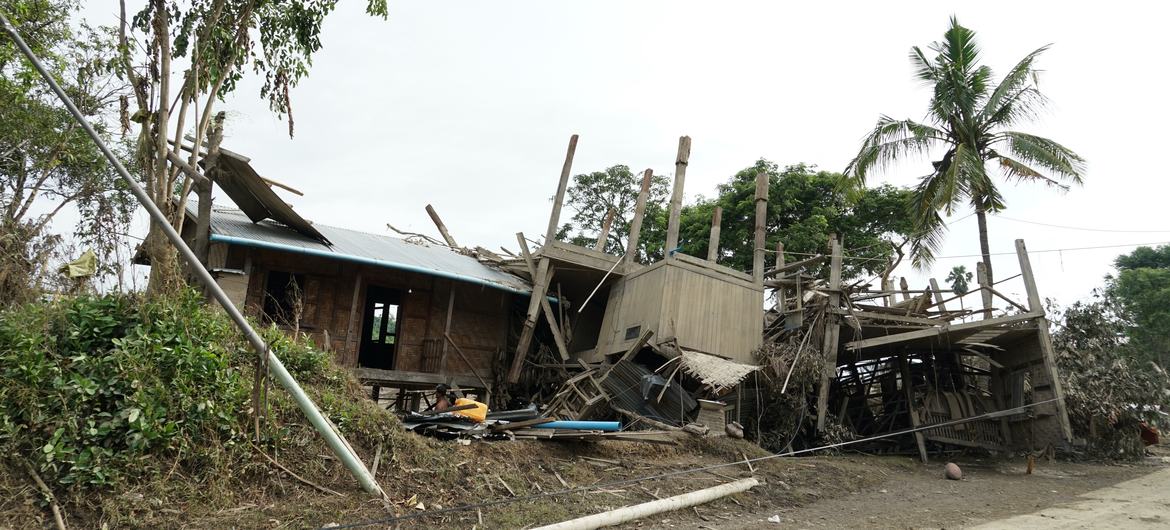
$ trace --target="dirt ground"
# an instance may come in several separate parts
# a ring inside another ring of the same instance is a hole
[[[1140,491],[1152,491],[1161,497],[1148,499],[1145,507],[1110,507],[1116,517],[1110,521],[1114,528],[1155,528],[1170,524],[1170,458],[1162,457],[1168,450],[1139,462],[1123,464],[1084,463],[1039,460],[1032,475],[1025,474],[1026,462],[1022,459],[955,458],[963,471],[963,481],[944,480],[941,460],[924,466],[903,457],[838,456],[833,460],[853,465],[857,473],[882,477],[877,482],[848,492],[795,505],[762,505],[746,514],[734,512],[711,514],[706,521],[683,520],[663,521],[641,527],[704,528],[756,528],[779,527],[812,528],[957,528],[989,523],[986,528],[1030,528],[1101,527],[1100,518],[1085,515],[1102,509],[1112,499],[1126,503]],[[1159,516],[1147,512],[1160,510],[1167,515]],[[1049,525],[1038,526],[1035,521],[1047,521]],[[1029,514],[1014,520],[1010,517]],[[1131,518],[1126,512],[1137,512]]]

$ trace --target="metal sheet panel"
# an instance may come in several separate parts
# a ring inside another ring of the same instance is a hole
[[[252,221],[259,222],[265,219],[272,219],[302,234],[327,244],[332,242],[308,221],[295,212],[290,206],[281,199],[250,165],[247,159],[225,150],[221,153],[220,162],[222,172],[217,175],[215,182]]]
[[[531,293],[531,286],[519,277],[487,266],[471,257],[454,252],[445,247],[413,243],[397,238],[317,224],[314,228],[333,244],[329,246],[268,219],[254,224],[248,216],[240,210],[216,207],[213,211],[211,223],[212,241],[274,249],[412,271],[471,282],[521,293]],[[194,205],[189,205],[193,216]]]

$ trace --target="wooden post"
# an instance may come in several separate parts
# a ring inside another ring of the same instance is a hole
[[[839,309],[842,260],[842,251],[840,243],[834,238],[830,240],[831,250],[831,259],[829,289],[830,289],[828,309],[825,315],[826,320],[823,347],[825,359],[822,371],[817,403],[817,432],[824,431],[831,379],[835,376],[840,329],[838,317],[833,311]]]
[[[609,208],[602,224],[600,232],[595,245],[595,250],[605,252],[605,244],[608,237],[615,214],[615,210],[611,207]]]
[[[765,256],[767,203],[769,190],[769,178],[766,170],[760,170],[757,175],[756,181],[754,247],[753,267],[752,272],[755,284],[759,286],[763,286]]]
[[[524,359],[530,346],[543,301],[547,304],[546,296],[550,263],[548,259],[542,257],[533,274],[533,288],[523,328],[506,381],[513,384],[518,382]],[[557,190],[545,237],[545,245],[551,245],[555,238],[564,199],[567,188],[579,135],[573,134],[570,139]],[[523,242],[523,233],[517,233],[518,239]]]
[[[538,313],[534,314],[530,313],[524,324],[521,336],[521,341],[530,343],[539,315],[539,310],[543,312],[552,332],[557,348],[562,360],[569,360],[569,355],[567,345],[555,315],[545,295],[548,286],[554,273],[551,263],[546,259],[540,260],[539,265],[535,263],[522,233],[516,233],[517,238],[522,256],[534,281],[533,297],[539,288],[542,293],[538,299],[530,300],[530,308],[535,303],[538,308]],[[522,367],[523,356],[528,352],[525,346],[523,355],[518,351],[509,374],[509,382],[514,383],[511,379],[513,372],[518,379],[519,374],[518,361]]]
[[[983,311],[983,320],[991,319],[993,314],[993,295],[990,290],[987,279],[986,266],[983,261],[977,262],[977,283],[979,284],[982,301]]]
[[[906,355],[903,354],[899,356],[899,361],[902,383],[904,391],[904,396],[907,402],[907,411],[909,415],[911,427],[917,429],[921,423],[914,405],[913,392],[911,385],[912,380],[909,362]],[[921,461],[924,464],[928,463],[928,457],[925,445],[925,437],[923,432],[919,431],[914,433]]]
[[[646,169],[643,175],[642,184],[637,199],[635,209],[634,216],[631,222],[627,250],[626,251],[625,260],[631,263],[637,261],[637,252],[641,228],[650,189],[653,177],[653,169]]]
[[[909,286],[906,277],[901,277],[899,285],[901,290],[902,296],[903,301],[909,301],[911,298],[909,291]]]
[[[541,259],[533,278],[534,282],[529,307],[514,357],[508,375],[508,382],[512,384],[517,383],[523,366],[523,362],[530,346],[541,307],[540,299],[544,297],[547,286],[547,275],[550,264],[548,259]]]
[[[450,234],[447,228],[431,204],[427,204],[425,208],[432,221],[436,226],[447,245],[453,248],[459,248],[459,246]]]
[[[782,285],[777,288],[777,301],[778,307],[782,315],[787,311],[786,287]],[[775,269],[778,271],[784,267],[786,261],[783,242],[777,242],[777,255]],[[800,271],[796,270],[796,283],[799,289],[800,279]],[[777,279],[782,279],[777,272]]]
[[[564,198],[567,188],[579,135],[573,134],[570,139],[557,190],[554,200],[553,207],[545,237],[545,244],[547,245],[554,240],[558,227],[560,215],[562,209]]]
[[[936,279],[930,278],[929,282],[934,300],[940,312],[945,314],[947,311],[944,301],[944,295]]]
[[[1055,353],[1051,338],[1049,326],[1030,263],[1030,259],[1023,239],[1016,239],[1015,244],[1022,277],[1028,297],[1028,305],[1030,312],[1037,313],[1041,315],[1035,319],[1040,346],[1043,356],[1044,365],[1049,377],[1055,403],[1062,431],[1066,441],[1072,442],[1072,432],[1065,401],[1065,396],[1062,383],[1058,375],[1055,358]]]
[[[357,346],[352,345],[355,338],[355,325],[357,320],[359,305],[360,294],[360,289],[362,282],[362,275],[357,273],[355,280],[351,305],[351,310],[347,327],[347,332],[345,341],[346,347],[345,355],[349,356],[352,351],[355,366],[358,355],[357,348],[360,347],[360,340],[357,341]]]
[[[454,281],[449,281],[449,300],[444,328],[444,336],[450,333],[453,315],[453,307],[455,296],[454,286]],[[439,363],[439,374],[446,374],[446,367],[448,352],[448,346],[447,341],[443,341],[441,356]]]
[[[678,247],[679,241],[680,216],[685,182],[685,176],[691,148],[691,140],[689,136],[683,136],[679,139],[673,190],[669,205],[669,214],[664,257],[668,257]]]
[[[714,207],[709,239],[707,260],[716,263],[718,262],[720,238],[722,209],[719,205]]]

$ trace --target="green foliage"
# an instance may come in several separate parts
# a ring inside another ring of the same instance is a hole
[[[574,212],[571,223],[563,224],[558,233],[558,239],[570,241],[575,244],[592,248],[608,212],[612,210],[615,214],[604,250],[614,255],[623,255],[628,245],[630,228],[642,180],[642,173],[634,174],[626,165],[615,165],[601,171],[576,175],[567,191],[567,204]],[[638,258],[642,263],[661,256],[661,246],[665,239],[665,221],[660,225],[656,222],[660,218],[664,219],[669,181],[664,175],[653,175],[647,201],[646,212],[639,240]]]
[[[0,452],[28,459],[50,483],[81,489],[106,486],[159,473],[159,466],[176,465],[199,472],[218,452],[248,454],[248,417],[252,382],[250,366],[254,356],[223,313],[203,306],[201,297],[190,291],[177,298],[145,302],[127,296],[81,297],[53,303],[31,304],[0,313],[0,375],[6,383],[0,387]],[[327,375],[328,356],[271,328],[264,332],[290,371],[304,382],[319,380]]]
[[[853,258],[844,263],[844,278],[852,278],[880,271],[894,253],[897,243],[907,240],[911,228],[907,212],[909,191],[889,186],[875,188],[850,196],[840,187],[841,175],[823,171],[801,164],[781,168],[775,163],[762,159],[754,165],[737,172],[727,183],[719,185],[717,198],[700,200],[684,209],[680,224],[680,243],[683,253],[706,257],[712,215],[715,206],[723,207],[719,261],[732,268],[750,271],[754,246],[755,180],[759,170],[769,174],[769,197],[766,222],[766,248],[773,249],[783,241],[788,262],[806,258],[812,254],[826,252],[830,234],[838,234]]]
[[[220,83],[222,89],[212,95],[220,98],[233,91],[249,67],[264,79],[259,93],[269,104],[273,111],[281,115],[291,114],[290,89],[309,73],[313,55],[323,47],[320,37],[324,20],[338,5],[338,0],[267,0],[263,1],[223,0],[166,1],[166,15],[174,26],[170,36],[174,58],[189,57],[196,59],[198,71],[196,93],[203,93]],[[157,12],[153,4],[149,3],[133,17],[133,28],[146,33],[152,32]],[[366,10],[368,14],[384,18],[388,15],[386,0],[368,0]],[[290,117],[290,137],[293,129]]]
[[[99,258],[99,275],[112,272],[111,257],[133,210],[133,198],[94,144],[11,41],[0,41],[0,142],[0,306],[21,302],[36,293],[28,288],[44,282],[49,262],[57,257],[60,238],[48,231],[50,221],[65,207],[76,208],[80,214],[74,230],[75,242],[93,249]],[[104,119],[115,112],[124,87],[115,81],[109,61],[115,54],[109,30],[70,24],[70,17],[77,7],[73,0],[0,0],[0,5],[51,73],[94,125],[96,131],[122,155],[126,147],[115,140]]]
[[[680,216],[680,253],[706,258],[713,212],[716,206],[722,207],[720,262],[732,268],[749,271],[752,264],[755,216],[755,179],[759,171],[768,172],[770,182],[766,224],[767,247],[771,250],[782,240],[790,262],[824,251],[831,233],[843,237],[853,258],[845,262],[845,277],[850,278],[882,270],[898,248],[908,240],[911,228],[908,212],[910,194],[908,190],[885,186],[850,194],[842,190],[840,174],[825,172],[803,164],[781,168],[773,162],[761,158],[752,166],[738,172],[718,188],[715,198],[699,197],[696,202],[683,207]],[[600,227],[606,212],[612,207],[617,213],[605,249],[612,254],[624,254],[636,198],[641,185],[641,176],[632,174],[627,166],[617,164],[604,171],[577,175],[568,191],[568,205],[574,210],[573,223],[564,225],[558,233],[559,239],[590,247],[595,243],[596,232],[584,227]],[[664,177],[654,176],[639,243],[639,260],[644,263],[662,258],[669,212],[666,203],[669,180]]]
[[[1164,367],[1170,362],[1170,244],[1156,248],[1140,247],[1129,254],[1120,256],[1115,260],[1118,276],[1108,279],[1108,289],[1110,296],[1115,297],[1118,303],[1118,311],[1127,323],[1126,333],[1132,344],[1134,354],[1143,360],[1155,362]]]
[[[932,162],[932,169],[915,188],[913,206],[916,240],[913,252],[915,264],[928,265],[942,243],[945,227],[940,211],[949,216],[966,202],[981,216],[1006,208],[988,165],[992,164],[1004,179],[1038,183],[1067,191],[1069,184],[1081,184],[1085,161],[1074,152],[1052,140],[1008,129],[1035,116],[1047,101],[1037,88],[1038,71],[1033,64],[1047,45],[1028,54],[1007,72],[998,85],[992,85],[992,69],[980,63],[980,51],[973,31],[962,26],[952,17],[944,38],[928,47],[936,55],[931,59],[921,48],[913,47],[909,55],[918,79],[932,88],[927,123],[881,117],[846,170],[847,183],[856,190],[864,187],[869,173],[883,170],[906,158],[928,156],[938,148],[944,149],[941,158]],[[985,254],[987,247],[986,231],[980,233]]]
[[[973,273],[967,271],[965,265],[959,265],[953,267],[945,280],[951,287],[952,291],[958,295],[965,295],[969,290],[969,283],[972,279]]]

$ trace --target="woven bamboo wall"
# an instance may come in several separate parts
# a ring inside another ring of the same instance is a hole
[[[304,274],[301,330],[309,334],[319,346],[324,346],[327,331],[329,346],[343,366],[356,367],[366,288],[371,285],[397,289],[403,293],[397,341],[395,370],[422,371],[423,344],[427,339],[442,341],[452,289],[455,297],[449,333],[481,375],[492,374],[493,359],[504,347],[509,324],[507,308],[513,295],[502,290],[415,273],[263,249],[231,247],[230,254],[242,254],[248,265],[248,285],[245,305],[248,316],[260,318],[268,271],[277,271]],[[471,375],[473,371],[449,345],[445,373]],[[353,312],[355,287],[360,273],[361,279],[357,292],[357,312]],[[349,331],[353,313],[352,337]]]

